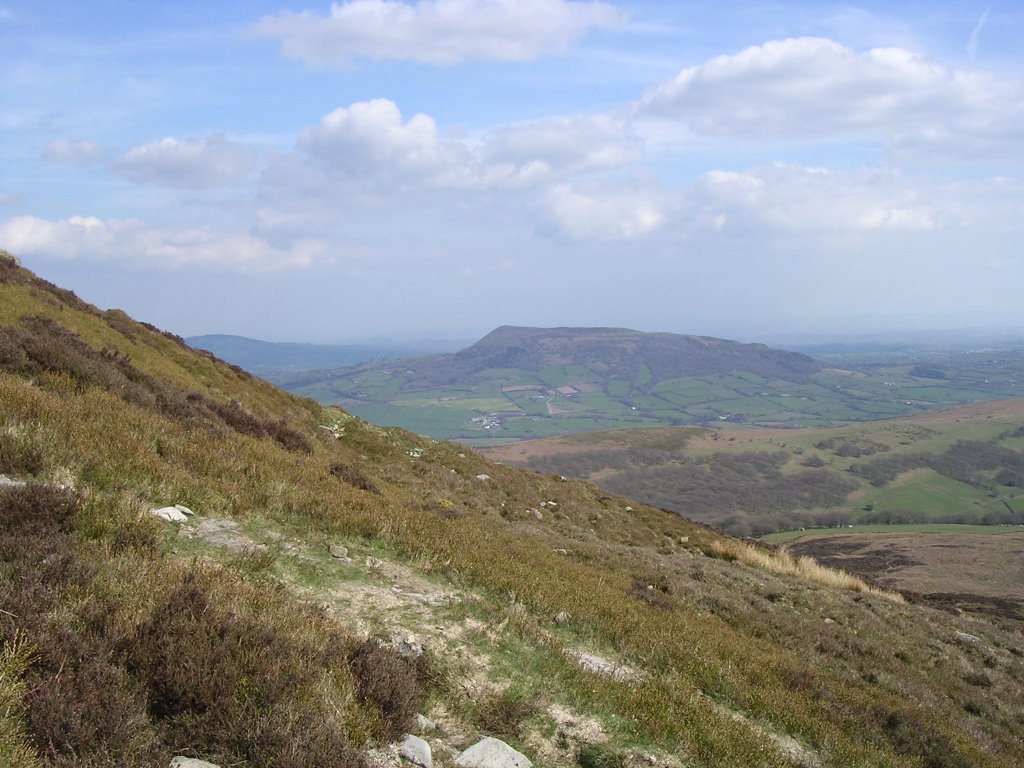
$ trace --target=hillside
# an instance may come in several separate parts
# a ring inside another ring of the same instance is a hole
[[[1024,666],[1019,624],[915,606],[836,572],[722,535],[706,527],[576,481],[502,466],[460,446],[370,425],[344,412],[287,394],[116,311],[99,311],[2,257],[0,261],[0,645],[0,764],[19,766],[159,766],[182,754],[232,766],[398,766],[397,745],[410,731],[424,738],[442,768],[485,735],[501,738],[539,766],[1014,766],[1024,758]],[[184,522],[162,522],[148,511],[177,503],[196,513]]]
[[[870,353],[851,357],[848,365],[832,356],[827,364],[802,354],[714,338],[603,328],[532,328],[502,327],[458,353],[373,362],[357,366],[278,377],[273,380],[289,391],[343,407],[376,423],[400,426],[422,434],[484,446],[525,438],[534,438],[605,429],[679,425],[713,425],[799,428],[829,426],[917,413],[952,404],[1017,395],[1017,381],[1024,376],[1024,355],[1017,351],[985,354],[961,351],[923,360]]]

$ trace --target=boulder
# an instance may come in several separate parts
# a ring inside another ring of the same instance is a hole
[[[332,557],[339,559],[344,559],[348,557],[348,548],[342,545],[335,544],[330,546],[329,552]]]
[[[5,487],[22,487],[27,484],[23,481],[0,474],[0,488]]]
[[[181,756],[174,756],[170,763],[169,768],[219,768],[218,765],[198,759]]]
[[[399,753],[402,758],[421,768],[432,768],[432,757],[430,745],[422,739],[413,735],[407,735],[399,748]]]
[[[476,475],[476,479],[482,481],[487,481],[491,479],[491,478],[488,474],[482,473]]]
[[[187,515],[174,506],[168,506],[149,511],[153,515],[170,522],[182,523],[187,521]]]
[[[457,756],[455,763],[460,768],[532,768],[532,762],[523,755],[502,741],[491,737],[486,737]]]
[[[182,513],[187,516],[194,516],[195,514],[191,509],[183,505],[179,504],[175,504],[173,507]]]

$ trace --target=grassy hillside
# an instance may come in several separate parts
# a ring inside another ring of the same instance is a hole
[[[1019,352],[934,354],[925,361],[912,355],[870,353],[852,357],[846,362],[833,356],[827,364],[797,353],[713,338],[601,328],[561,328],[549,329],[501,327],[460,353],[403,359],[275,378],[285,389],[326,403],[339,403],[355,414],[381,424],[397,425],[423,434],[485,446],[522,438],[534,438],[605,429],[693,424],[722,426],[821,427],[911,414],[954,404],[1016,395],[1018,381],[1024,378],[1024,354]]]
[[[831,570],[722,536],[710,529],[578,482],[501,466],[459,446],[370,425],[341,411],[288,395],[119,313],[97,311],[0,257],[0,473],[29,484],[0,491],[0,763],[15,765],[157,766],[182,753],[230,766],[371,765],[385,761],[395,739],[414,730],[432,743],[438,766],[485,734],[503,738],[540,765],[797,766],[1014,766],[1024,757],[1024,667],[1018,626],[911,605]],[[146,510],[178,502],[197,512],[187,523],[161,523]],[[433,730],[412,718],[419,711],[435,722]]]

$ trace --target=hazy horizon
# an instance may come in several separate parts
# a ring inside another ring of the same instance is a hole
[[[620,327],[761,341],[801,334],[850,335],[975,328],[1024,332],[1019,293],[1024,280],[1024,11],[1013,2],[696,3],[461,0],[380,0],[143,4],[0,0],[3,77],[0,88],[0,244],[42,276],[103,307],[115,307],[182,336],[222,333],[276,341],[338,343],[353,339],[476,339],[499,325]]]

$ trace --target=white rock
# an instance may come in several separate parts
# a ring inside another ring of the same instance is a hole
[[[399,748],[399,753],[401,757],[413,764],[422,768],[432,768],[432,757],[430,745],[422,739],[414,735],[407,735]]]
[[[487,481],[491,479],[492,478],[488,475],[483,473],[476,475],[476,479],[480,480],[481,481]]]
[[[166,521],[179,523],[188,521],[186,515],[174,506],[169,506],[156,509],[150,511],[151,514],[160,518]]]
[[[415,658],[423,655],[425,649],[423,641],[415,635],[400,628],[392,628],[390,635],[391,645],[400,655],[406,658]]]
[[[461,768],[532,768],[532,762],[523,755],[502,741],[491,737],[486,737],[468,749],[459,754],[454,763]]]
[[[193,516],[196,514],[192,510],[185,506],[180,504],[175,504],[173,507],[182,513],[188,516]]]
[[[422,714],[417,714],[415,718],[416,725],[419,730],[423,732],[435,730],[436,724],[431,720]]]
[[[175,756],[170,763],[169,768],[219,768],[218,765],[202,760],[181,756]]]
[[[0,474],[0,487],[22,487],[27,484],[23,481],[19,480]]]

